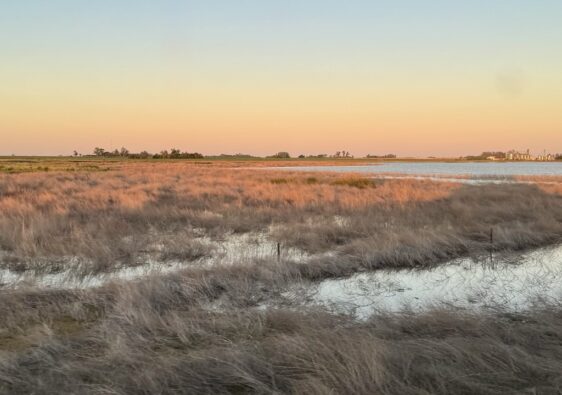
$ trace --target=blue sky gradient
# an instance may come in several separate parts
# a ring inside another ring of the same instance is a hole
[[[185,145],[208,152],[243,150],[255,153],[268,153],[276,148],[302,151],[342,149],[365,153],[382,148],[404,154],[459,154],[466,150],[524,148],[562,150],[560,114],[562,109],[562,1],[361,1],[309,0],[265,1],[251,0],[163,1],[5,0],[0,3],[0,129],[0,153],[60,153],[76,148],[86,151],[93,144],[126,145],[136,135],[138,148],[157,150],[168,144]],[[443,143],[443,135],[456,134],[458,143]],[[32,137],[38,146],[26,143]],[[483,118],[474,122],[475,113]]]

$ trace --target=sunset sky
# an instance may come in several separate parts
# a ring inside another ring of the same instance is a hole
[[[51,154],[89,153],[97,146],[156,152],[171,147],[208,154],[233,153],[269,154],[284,150],[295,154],[330,153],[344,149],[356,155],[392,153],[419,156],[455,156],[491,150],[527,149],[562,153],[562,0],[390,1],[360,0],[97,0],[1,0],[0,5],[0,155]]]

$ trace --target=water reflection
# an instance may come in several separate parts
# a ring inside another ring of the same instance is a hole
[[[560,303],[562,299],[562,246],[538,250],[518,256],[506,256],[494,259],[493,265],[489,261],[477,262],[471,259],[460,259],[430,270],[404,270],[396,271],[382,270],[374,272],[358,274],[347,279],[327,280],[317,285],[296,287],[285,296],[303,298],[311,304],[321,304],[335,311],[355,314],[359,318],[365,318],[376,312],[397,312],[407,309],[415,311],[448,306],[464,309],[501,309],[515,311],[525,310],[540,302]]]
[[[393,174],[433,176],[457,176],[461,175],[468,176],[475,179],[486,179],[486,177],[539,176],[562,176],[562,162],[383,162],[379,164],[351,166],[299,166],[276,168],[280,169],[306,171],[349,172],[376,174]]]

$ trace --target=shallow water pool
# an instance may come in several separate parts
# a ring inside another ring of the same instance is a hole
[[[458,259],[429,270],[380,270],[372,272],[356,274],[350,278],[327,280],[315,285],[308,284],[294,287],[284,296],[298,300],[306,300],[309,305],[319,304],[337,312],[351,313],[360,318],[366,318],[376,312],[397,312],[407,310],[419,311],[442,307],[454,307],[462,309],[498,309],[514,311],[521,311],[531,308],[538,303],[559,304],[562,300],[562,246],[555,246],[517,255],[511,255],[478,262],[471,259]]]

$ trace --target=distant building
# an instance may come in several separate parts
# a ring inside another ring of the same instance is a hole
[[[543,154],[545,155],[540,155],[536,157],[536,160],[539,161],[554,161],[555,159],[554,155],[550,154]]]
[[[508,160],[517,161],[526,161],[533,160],[533,159],[530,153],[530,152],[529,148],[526,152],[520,152],[513,150],[509,151],[506,156],[507,161]]]
[[[513,161],[529,161],[533,160],[538,161],[551,161],[555,160],[555,156],[551,154],[547,154],[545,149],[544,154],[534,157],[530,154],[530,150],[526,150],[526,152],[519,152],[514,150],[510,150],[506,155],[506,160]]]

